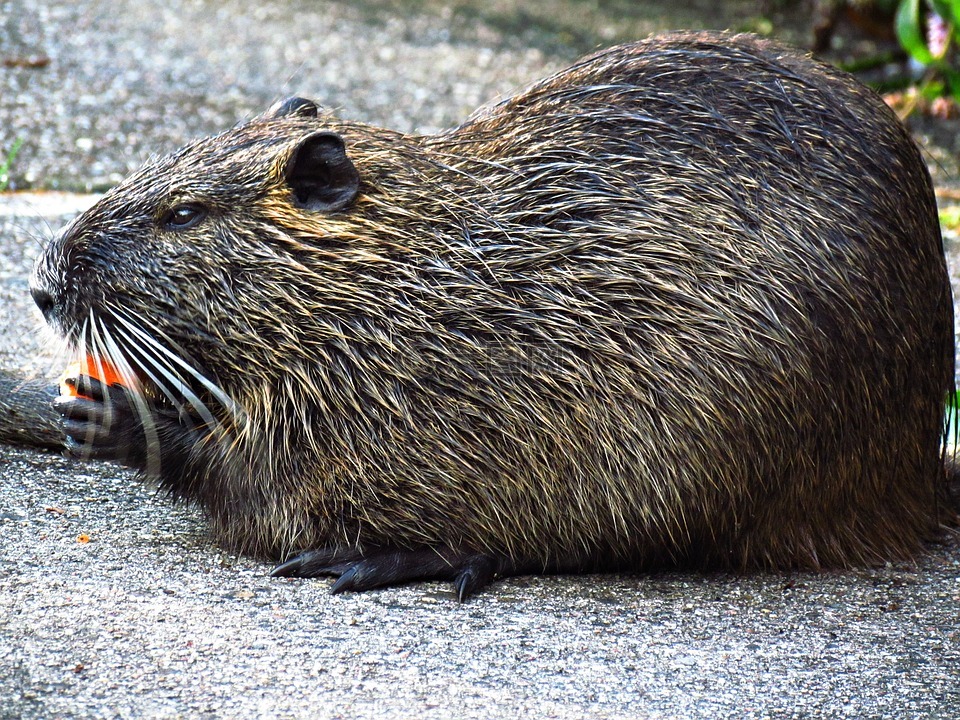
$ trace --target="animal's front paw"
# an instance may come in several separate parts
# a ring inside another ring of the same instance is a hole
[[[487,555],[453,550],[446,547],[426,547],[413,550],[394,548],[382,548],[363,553],[353,549],[331,548],[305,551],[275,568],[271,575],[278,577],[307,577],[330,576],[338,578],[330,590],[335,594],[346,591],[361,591],[415,581],[452,580],[458,600],[462,601],[489,583],[497,573],[503,572],[508,563]]]
[[[108,385],[88,375],[81,375],[75,379],[67,379],[65,383],[76,389],[76,395],[62,395],[53,400],[54,407],[64,418],[67,453],[73,457],[117,460],[136,467],[142,467],[145,457],[144,429],[141,415],[147,412],[146,405],[138,412],[131,392],[119,384]]]

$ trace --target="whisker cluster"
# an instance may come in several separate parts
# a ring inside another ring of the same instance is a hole
[[[161,475],[163,444],[156,420],[157,412],[164,407],[187,426],[197,423],[203,427],[206,435],[213,438],[226,438],[243,417],[239,407],[221,387],[198,369],[196,361],[184,353],[183,348],[167,340],[162,332],[151,333],[146,328],[149,324],[139,319],[134,312],[115,303],[107,302],[102,313],[90,308],[76,335],[75,352],[78,359],[90,358],[99,377],[106,377],[105,367],[112,367],[133,407],[142,430],[147,451],[145,474],[154,477]],[[101,424],[108,429],[115,422],[112,393],[105,387],[103,398],[104,408]]]

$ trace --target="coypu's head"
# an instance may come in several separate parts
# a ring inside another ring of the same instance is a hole
[[[334,218],[354,202],[359,190],[359,177],[340,135],[323,127],[313,103],[294,97],[253,121],[216,137],[201,140],[167,157],[152,160],[73,221],[52,241],[37,262],[30,289],[45,318],[81,356],[89,353],[109,359],[112,364],[169,397],[183,397],[182,392],[227,387],[236,357],[243,357],[255,367],[269,365],[261,350],[296,340],[284,334],[275,299],[286,294],[292,304],[310,302],[292,287],[287,293],[283,280],[296,274],[303,242],[322,243],[338,224]]]

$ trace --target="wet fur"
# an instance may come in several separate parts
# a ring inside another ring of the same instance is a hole
[[[230,548],[278,559],[302,549],[323,549],[315,570],[393,550],[492,558],[484,573],[666,567],[841,567],[910,556],[939,530],[946,508],[940,445],[945,395],[953,384],[953,308],[931,183],[917,147],[879,98],[846,75],[778,45],[750,38],[702,34],[667,36],[603,51],[436,136],[408,136],[323,115],[266,116],[147,164],[69,226],[41,258],[36,283],[58,289],[54,322],[80,346],[98,349],[141,378],[147,365],[161,389],[153,399],[130,399],[125,422],[154,430],[141,460],[171,492],[202,504],[220,541]],[[360,177],[359,195],[347,207],[330,213],[295,207],[286,173],[299,142],[320,128],[339,134]],[[211,213],[195,228],[172,234],[157,225],[165,210],[183,201],[202,203]]]

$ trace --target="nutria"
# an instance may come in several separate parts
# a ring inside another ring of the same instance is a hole
[[[915,554],[946,518],[942,442],[944,403],[954,375],[952,302],[931,182],[917,146],[881,99],[849,76],[779,44],[743,35],[673,34],[598,52],[518,95],[480,110],[454,130],[416,137],[338,119],[296,98],[245,124],[146,164],[63,230],[38,261],[31,291],[47,319],[79,351],[109,360],[128,381],[108,387],[84,375],[79,396],[58,399],[75,455],[120,458],[154,476],[171,494],[199,502],[227,548],[286,560],[275,575],[340,576],[333,590],[358,590],[418,579],[452,579],[461,598],[502,574],[656,568],[819,568],[871,563]]]

